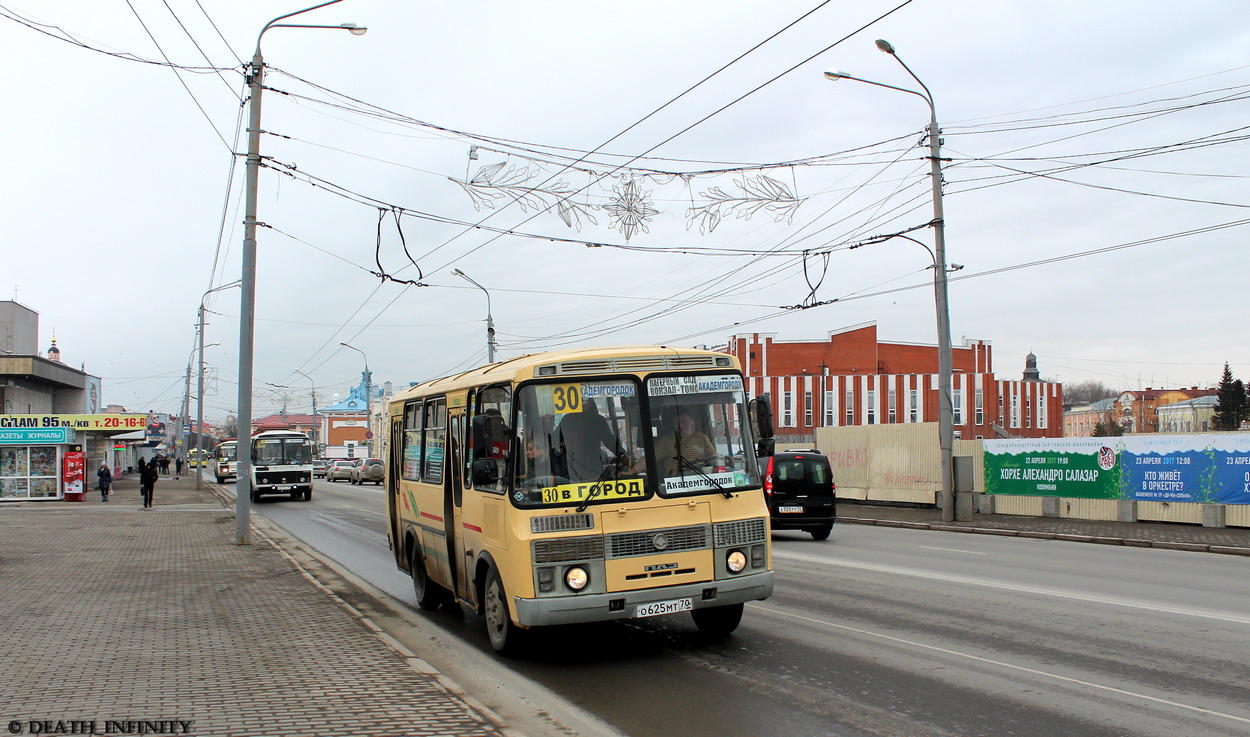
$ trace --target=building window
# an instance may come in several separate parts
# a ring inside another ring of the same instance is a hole
[[[845,401],[845,409],[846,425],[851,426],[855,424],[854,419],[854,394],[853,390],[847,390],[844,397]]]
[[[918,407],[919,403],[919,390],[910,390],[909,395],[909,422],[914,423],[919,421]]]
[[[836,421],[835,412],[835,405],[834,401],[835,393],[832,391],[826,391],[824,394],[824,422],[825,426],[834,426]]]
[[[963,390],[955,388],[952,392],[952,414],[953,416],[952,421],[954,425],[960,425],[964,424],[963,415]]]
[[[793,427],[793,421],[792,392],[787,391],[783,393],[783,404],[782,427]]]
[[[984,393],[982,389],[975,389],[975,424],[979,426],[984,424]]]
[[[813,427],[813,397],[811,391],[804,392],[805,416],[804,425],[807,427]]]
[[[876,391],[866,391],[866,424],[876,424]]]
[[[1037,419],[1037,427],[1044,429],[1047,427],[1047,414],[1046,399],[1044,391],[1038,396]]]
[[[893,388],[889,388],[887,396],[887,400],[888,406],[887,410],[888,416],[888,423],[893,424],[897,422],[897,410],[896,406],[897,402],[897,391]]]
[[[1021,428],[1020,406],[1019,395],[1013,394],[1011,397],[1011,428]]]

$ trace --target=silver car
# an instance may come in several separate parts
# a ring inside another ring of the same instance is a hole
[[[376,458],[368,458],[352,468],[350,474],[350,479],[352,484],[362,484],[368,481],[371,481],[380,486],[384,478],[385,468],[384,462],[380,459]]]
[[[334,461],[327,467],[325,477],[326,481],[351,480],[351,472],[357,461],[349,459],[342,459]]]

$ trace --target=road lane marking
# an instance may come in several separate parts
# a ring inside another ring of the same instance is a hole
[[[978,555],[987,555],[988,553],[983,552],[958,549],[954,549],[941,547],[919,546],[919,548],[924,549],[935,550],[958,553]]]
[[[1074,678],[1032,668],[1021,666],[906,639],[814,618],[782,611],[759,603],[751,602],[748,606],[773,614],[859,634],[867,637],[874,638],[987,664],[1076,685],[1083,686],[1164,705],[1249,724],[1250,718],[1229,714],[1114,687]]]
[[[1034,587],[920,571],[895,567],[818,558],[780,551],[773,548],[773,557],[787,558],[828,565],[923,578],[961,584],[980,586],[1004,590],[1129,608],[1243,624],[1250,624],[1250,616],[1210,612],[1093,595],[1067,592],[1044,588]]]

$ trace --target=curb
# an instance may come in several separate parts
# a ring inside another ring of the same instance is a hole
[[[910,522],[840,516],[837,521],[843,523],[909,529],[924,529],[936,531],[1052,540],[1143,548],[1152,548],[1193,552],[1201,552],[1250,557],[1250,547],[1147,540],[1142,539],[995,528],[972,527],[940,523]]]

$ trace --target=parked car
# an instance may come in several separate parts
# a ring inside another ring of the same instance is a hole
[[[385,468],[384,463],[381,459],[375,458],[367,458],[352,468],[350,478],[352,484],[362,484],[368,481],[371,481],[380,486],[383,480]]]
[[[770,511],[771,525],[773,530],[800,530],[809,532],[816,541],[828,539],[836,519],[836,489],[828,459],[817,450],[790,450],[778,452],[767,459],[764,484],[765,497]]]
[[[332,461],[326,470],[325,479],[328,481],[337,481],[345,479],[350,481],[352,469],[357,461],[350,459],[340,459]]]
[[[313,474],[314,478],[325,478],[327,469],[331,462],[327,459],[315,459],[313,465]]]

